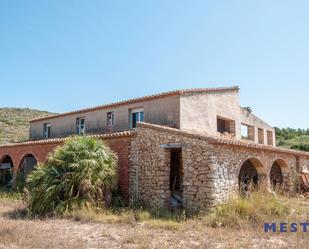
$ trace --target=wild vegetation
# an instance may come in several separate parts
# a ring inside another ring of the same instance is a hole
[[[282,129],[275,127],[276,135],[277,145],[281,147],[289,148],[298,150],[309,151],[309,129],[302,129],[284,128]]]
[[[206,218],[208,224],[215,227],[219,226],[230,227],[239,227],[248,224],[262,224],[270,218],[274,221],[278,219],[283,219],[290,214],[289,208],[281,203],[279,199],[271,193],[265,190],[261,190],[257,191],[253,191],[248,197],[244,197],[237,195],[231,197],[228,202],[214,209]]]
[[[19,142],[27,140],[29,137],[29,120],[39,117],[50,115],[53,114],[48,112],[44,111],[35,110],[27,108],[0,108],[0,144]]]
[[[0,194],[0,248],[45,248],[49,249],[62,248],[68,249],[95,248],[193,248],[298,248],[308,248],[308,235],[304,233],[263,233],[263,222],[297,222],[306,221],[309,210],[309,199],[303,198],[287,198],[283,196],[276,197],[270,194],[264,196],[266,192],[255,192],[247,198],[236,196],[225,204],[215,209],[210,214],[200,214],[194,217],[187,218],[171,213],[162,213],[155,215],[152,210],[126,208],[117,210],[102,208],[91,209],[85,208],[66,213],[65,217],[35,218],[24,216],[25,205],[17,194]]]
[[[38,215],[59,214],[64,214],[77,208],[101,207],[116,187],[117,173],[117,157],[102,141],[84,136],[79,137],[73,137],[67,140],[64,145],[57,147],[53,153],[48,158],[46,164],[39,164],[36,168],[28,177],[26,184],[26,197],[30,214]]]

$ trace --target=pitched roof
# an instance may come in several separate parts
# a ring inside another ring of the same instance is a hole
[[[52,144],[56,144],[64,142],[69,138],[72,137],[71,135],[70,137],[56,138],[47,139],[41,140],[36,140],[28,141],[17,143],[13,143],[0,145],[0,148],[9,147],[26,146],[37,145]],[[129,131],[116,132],[112,133],[98,134],[86,135],[89,137],[100,139],[120,138],[124,137],[128,137],[132,136],[137,132],[134,130],[127,130]]]
[[[29,121],[29,122],[33,122],[38,121],[51,119],[52,118],[65,116],[69,115],[82,113],[99,110],[124,105],[146,101],[172,96],[176,96],[193,93],[217,93],[224,92],[239,91],[239,87],[237,86],[233,86],[235,87],[231,87],[209,88],[195,88],[179,90],[172,91],[140,97],[122,101],[102,105],[78,110],[64,113],[42,117],[36,118]]]

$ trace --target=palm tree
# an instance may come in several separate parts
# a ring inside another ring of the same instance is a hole
[[[117,185],[117,157],[102,141],[84,136],[79,137],[72,137],[67,140],[64,145],[57,147],[53,153],[48,158],[46,164],[39,164],[33,172],[28,176],[26,192],[28,208],[31,214],[50,214],[54,213],[61,214],[71,211],[75,208],[89,207],[94,206],[103,205],[104,199]]]

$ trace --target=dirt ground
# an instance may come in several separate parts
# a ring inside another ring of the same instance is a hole
[[[59,248],[72,249],[87,248],[91,249],[98,248],[204,248],[254,248],[309,248],[309,233],[295,234],[289,233],[285,234],[271,235],[263,233],[261,228],[232,229],[222,228],[211,228],[206,226],[201,222],[197,220],[185,222],[177,229],[172,229],[168,227],[162,228],[156,228],[150,227],[144,224],[112,224],[85,222],[79,222],[68,219],[48,219],[42,220],[36,219],[32,220],[20,218],[12,217],[12,213],[21,203],[17,201],[6,201],[0,200],[0,249],[8,248],[15,249],[27,248],[36,249],[54,249]]]

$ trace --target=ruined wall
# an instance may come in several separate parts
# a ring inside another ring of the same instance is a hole
[[[254,115],[255,114],[250,113],[246,110],[241,108],[240,111],[241,119],[241,123],[246,125],[253,126],[254,126],[254,141],[255,143],[259,143],[258,136],[258,130],[259,128],[263,130],[264,132],[264,144],[267,145],[268,143],[267,131],[273,132],[272,133],[272,146],[276,146],[276,140],[275,133],[275,129],[259,118]]]
[[[275,146],[275,133],[274,128],[269,125],[265,122],[251,113],[241,108],[239,104],[239,100],[238,91],[230,91],[232,92],[216,93],[185,94],[180,97],[180,129],[189,131],[193,130],[207,134],[217,135],[217,117],[218,117],[235,121],[235,125],[236,139],[241,139],[241,125],[243,124],[254,127],[254,137],[253,142],[258,143],[258,127],[264,131],[264,140],[263,144],[267,145],[267,131],[272,131],[272,146]]]
[[[309,172],[309,160],[305,157],[298,157],[297,163],[296,164],[299,171],[300,172]]]

